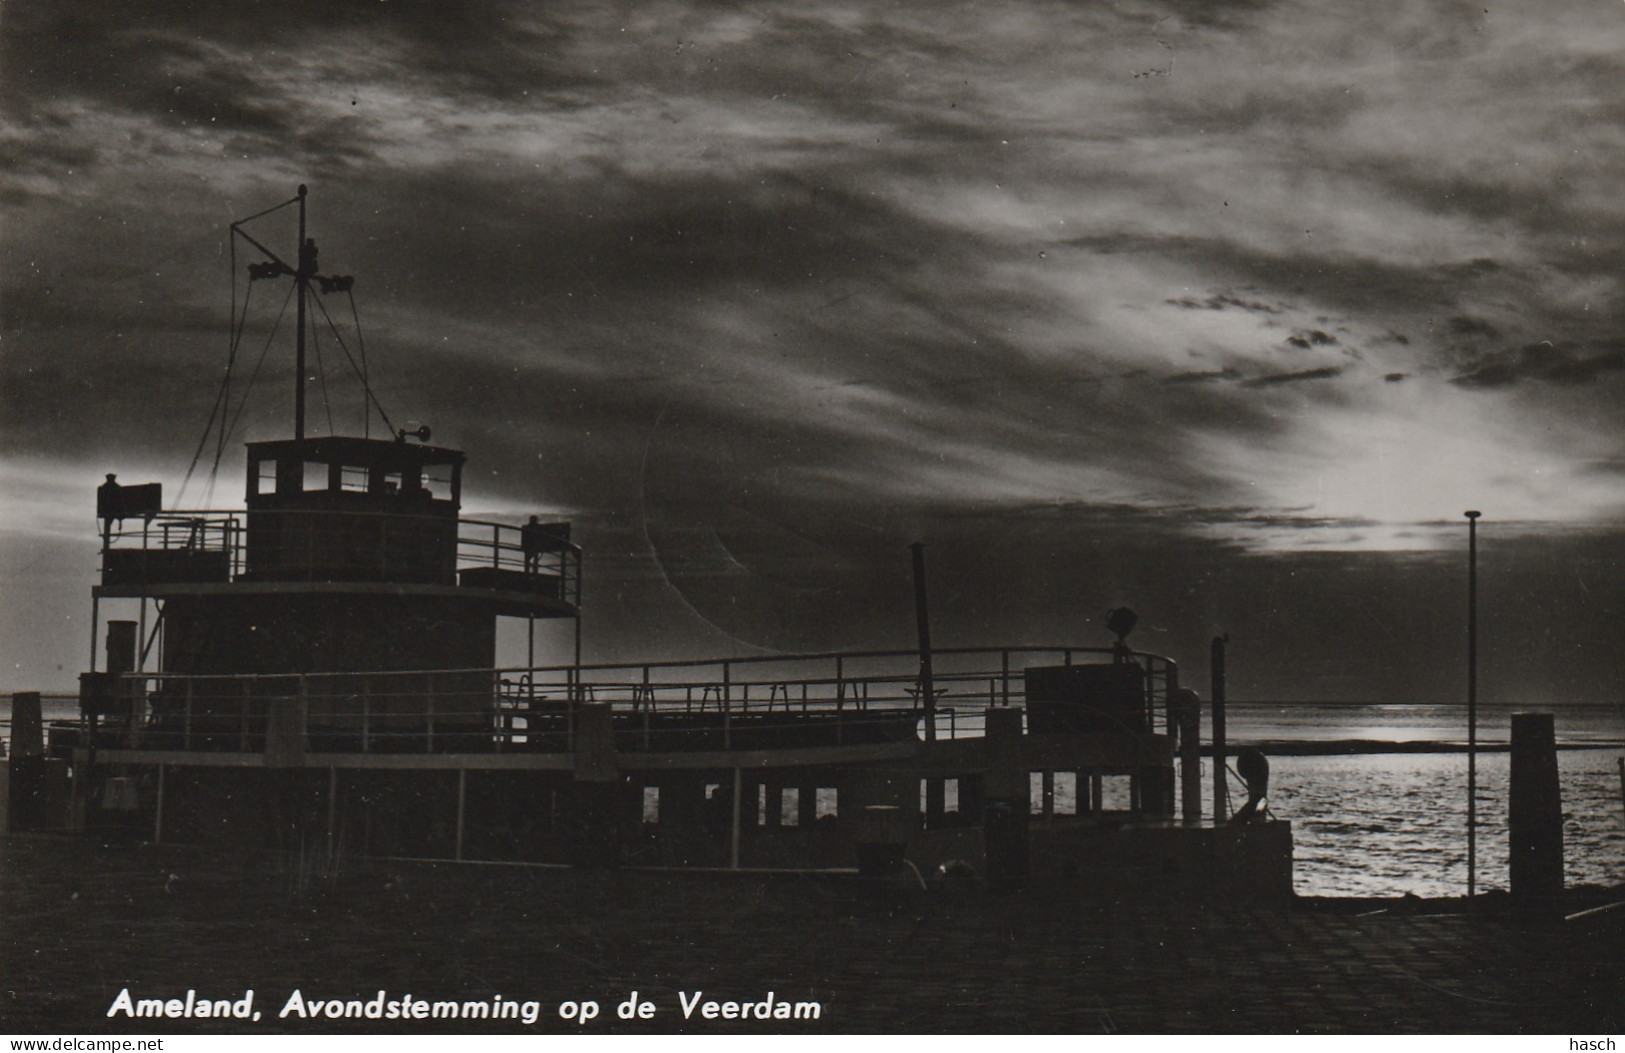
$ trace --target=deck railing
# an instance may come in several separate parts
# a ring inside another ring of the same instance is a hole
[[[734,749],[784,745],[787,738],[837,745],[927,737],[927,707],[920,695],[917,652],[894,651],[688,661],[523,668],[254,676],[188,676],[148,673],[126,674],[93,709],[97,720],[81,717],[81,734],[104,745],[132,741],[149,748],[254,752],[263,750],[280,708],[296,711],[310,752],[566,752],[574,749],[577,713],[582,705],[607,704],[613,713],[617,748],[623,752],[689,748]],[[1026,702],[1023,675],[1028,665],[1133,663],[1144,673],[1143,713],[1135,714],[1135,731],[1168,731],[1167,694],[1178,685],[1177,666],[1162,656],[1103,648],[1020,647],[997,649],[945,649],[933,651],[935,739],[981,737],[984,710]]]
[[[549,583],[561,601],[579,607],[581,550],[570,542],[550,539],[542,550],[526,551],[521,526],[489,520],[349,510],[174,510],[146,519],[123,520],[103,533],[102,583],[128,586],[242,581],[251,577],[314,581],[327,580],[430,581],[451,584],[470,571],[469,584],[500,588],[510,585],[526,590],[526,581]],[[257,549],[250,558],[249,539],[252,531]]]

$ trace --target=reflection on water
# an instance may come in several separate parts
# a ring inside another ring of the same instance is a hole
[[[1467,756],[1461,753],[1347,755],[1273,758],[1271,807],[1275,814],[1294,823],[1296,888],[1302,894],[1444,896],[1465,894],[1467,877],[1466,811]],[[1570,884],[1616,884],[1625,882],[1625,814],[1614,750],[1561,751],[1558,758],[1563,799],[1566,881]],[[1507,815],[1509,756],[1498,753],[1481,755],[1477,767],[1477,888],[1507,888]]]
[[[1467,756],[1461,752],[1364,753],[1355,755],[1281,756],[1272,756],[1272,811],[1294,823],[1296,888],[1300,893],[1332,895],[1461,895],[1467,888],[1466,810]],[[1625,802],[1616,759],[1625,745],[1625,706],[1592,704],[1554,707],[1559,744],[1595,747],[1558,753],[1565,820],[1565,867],[1568,884],[1625,882]],[[1464,704],[1311,705],[1243,703],[1227,707],[1230,743],[1323,743],[1362,740],[1459,749],[1468,739]],[[1486,751],[1478,759],[1477,888],[1507,888],[1507,841],[1508,755]],[[1478,741],[1492,750],[1506,747],[1514,707],[1482,706],[1479,713]]]
[[[1231,703],[1227,708],[1227,736],[1232,741],[1282,741],[1317,742],[1364,739],[1383,742],[1465,744],[1469,736],[1465,704],[1359,704]],[[1625,705],[1594,705],[1544,707],[1555,714],[1558,742],[1570,744],[1619,745],[1625,738]],[[1511,714],[1530,707],[1480,706],[1478,717],[1478,742],[1505,745],[1509,740]],[[1211,731],[1204,725],[1204,737]]]

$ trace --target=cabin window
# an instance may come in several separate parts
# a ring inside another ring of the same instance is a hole
[[[386,495],[395,495],[401,493],[402,477],[402,472],[396,471],[383,474],[382,492]]]
[[[757,811],[757,826],[766,826],[768,819],[768,787],[764,784],[758,784],[757,789],[758,806]]]
[[[276,462],[273,460],[255,461],[254,468],[254,493],[258,495],[275,493],[276,484]]]
[[[705,799],[710,800],[715,799],[721,789],[721,785],[717,783],[710,783],[705,786]]]
[[[660,790],[659,786],[644,786],[642,793],[642,823],[653,825],[659,823],[659,812]]]
[[[944,812],[956,811],[958,806],[958,778],[946,778],[941,780],[941,786],[944,805]],[[920,807],[922,812],[929,812],[929,801],[928,797],[931,779],[922,779],[920,783]]]
[[[1106,775],[1101,778],[1101,796],[1096,808],[1112,811],[1128,811],[1131,806],[1132,795],[1131,793],[1132,781],[1129,775]]]
[[[302,489],[307,492],[322,491],[329,489],[329,482],[327,465],[317,462],[304,462],[303,467],[303,480]]]
[[[363,467],[345,465],[340,467],[340,490],[347,492],[366,492],[368,488],[368,470]]]
[[[422,485],[432,498],[439,500],[448,500],[452,497],[451,474],[452,470],[450,465],[427,465],[424,470],[422,478]]]
[[[800,793],[799,788],[787,787],[782,790],[780,814],[782,826],[799,826],[799,815]]]
[[[1078,813],[1077,772],[1063,771],[1054,774],[1054,810],[1056,814],[1067,815],[1074,815]]]
[[[815,820],[829,818],[833,819],[838,817],[838,788],[830,787],[820,787],[816,790],[815,799]]]

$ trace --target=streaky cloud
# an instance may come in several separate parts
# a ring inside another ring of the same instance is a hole
[[[1295,372],[1273,374],[1257,377],[1244,382],[1242,386],[1250,388],[1262,388],[1301,382],[1334,379],[1342,375],[1345,371],[1344,367],[1331,366]]]

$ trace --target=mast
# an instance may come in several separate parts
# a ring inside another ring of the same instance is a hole
[[[307,208],[308,186],[300,184],[296,197],[264,211],[230,224],[232,235],[241,237],[266,257],[266,262],[248,264],[250,282],[292,276],[295,283],[296,307],[294,440],[303,440],[306,436],[306,385],[308,380],[306,359],[308,300],[314,293],[311,282],[319,283],[321,292],[351,293],[354,278],[344,275],[322,275],[318,273],[319,255],[316,243],[307,233]],[[299,205],[297,266],[289,264],[244,229],[246,223],[295,203]],[[367,402],[378,410],[386,425],[391,427],[388,417],[372,393],[364,371],[359,371]],[[426,442],[428,435],[425,429],[421,436]],[[357,319],[357,333],[359,341],[360,326]]]
[[[936,741],[935,715],[936,703],[925,574],[924,543],[916,541],[911,544],[919,656],[919,684],[920,696],[924,711],[924,731],[926,742]]]
[[[295,273],[296,317],[297,321],[295,387],[295,440],[301,440],[305,437],[306,323],[306,299],[309,278],[315,269],[315,246],[306,238],[306,200],[309,188],[304,184],[300,184],[297,192],[299,208],[298,267]]]

